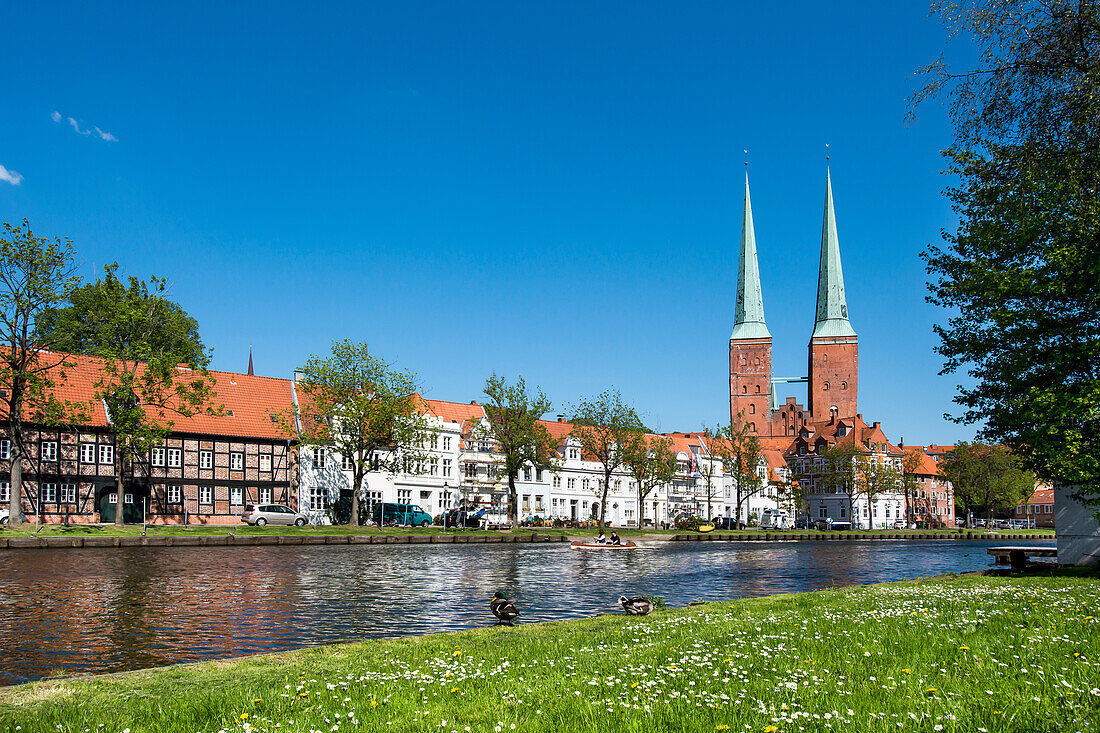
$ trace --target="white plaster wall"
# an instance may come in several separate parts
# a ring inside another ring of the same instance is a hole
[[[1068,496],[1075,491],[1076,487],[1055,486],[1055,528],[1058,552],[1058,563],[1066,565],[1093,566],[1100,564],[1100,528],[1092,511]]]

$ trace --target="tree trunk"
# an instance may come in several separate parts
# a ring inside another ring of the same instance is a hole
[[[17,431],[13,429],[11,445],[11,462],[9,498],[9,527],[16,528],[23,524],[22,502],[23,489],[22,470],[22,439],[21,432],[17,437]]]
[[[610,472],[605,470],[605,479],[603,485],[601,494],[600,513],[598,523],[599,529],[603,530],[606,526],[606,520],[607,498],[609,492],[610,480]]]
[[[116,445],[115,458],[116,490],[116,507],[114,524],[119,527],[124,526],[125,522],[124,511],[124,504],[125,490],[123,476],[123,461],[124,451],[120,449],[126,444],[125,438]]]
[[[351,504],[351,515],[349,520],[349,524],[356,527],[360,526],[359,499],[362,486],[362,474],[355,477],[352,495]]]
[[[644,500],[645,498],[642,493],[639,481],[638,500],[639,517],[638,524],[638,528],[641,529],[644,527],[644,521],[645,509]],[[656,519],[655,521],[655,528],[656,526]]]
[[[516,473],[509,473],[508,478],[509,501],[510,501],[509,517],[512,529],[515,530],[519,528],[518,509],[518,496],[515,484]]]

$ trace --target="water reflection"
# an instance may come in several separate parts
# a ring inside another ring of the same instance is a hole
[[[0,553],[0,577],[11,579],[0,590],[0,642],[7,658],[0,668],[0,685],[36,679],[55,670],[106,672],[376,637],[449,631],[492,623],[487,600],[498,589],[517,599],[524,622],[570,618],[612,611],[618,595],[660,595],[669,605],[769,594],[979,569],[990,566],[985,543],[962,541],[888,542],[833,541],[772,544],[697,543],[660,545],[627,552],[574,551],[567,546],[504,545],[205,548],[141,548]]]

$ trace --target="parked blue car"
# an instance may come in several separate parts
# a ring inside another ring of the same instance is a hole
[[[393,525],[421,526],[426,527],[432,524],[432,517],[418,505],[389,503],[385,503],[375,507],[372,513],[372,517],[375,522],[382,526]]]

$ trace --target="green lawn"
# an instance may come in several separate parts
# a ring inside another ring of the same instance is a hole
[[[252,527],[242,523],[233,525],[149,525],[146,530],[148,536],[181,536],[224,535],[230,532],[238,536],[257,535],[327,535],[370,534],[404,535],[456,533],[492,535],[501,532],[466,529],[456,530],[433,526],[425,528],[407,528],[352,527],[348,525],[292,527]],[[87,537],[92,536],[136,536],[142,533],[142,525],[126,525],[120,528],[114,525],[62,524],[39,525],[36,533],[35,524],[29,523],[18,529],[0,529],[0,537],[33,536]],[[948,535],[959,534],[960,530],[941,529],[937,530],[858,530],[839,532],[835,531],[797,530],[783,532],[767,531],[775,535],[800,535],[843,536],[879,535],[902,536],[927,533]],[[560,528],[539,527],[518,529],[519,534],[561,535],[583,537],[596,535],[596,529]],[[685,530],[637,529],[615,528],[623,538],[636,538],[644,536],[660,536],[692,533]],[[1005,531],[1012,536],[1027,535],[1054,537],[1053,529]],[[755,529],[740,531],[717,531],[723,535],[762,535],[764,531]],[[976,533],[985,533],[980,530],[969,530]]]
[[[971,575],[701,605],[642,617],[611,615],[581,621],[485,628],[466,632],[328,647],[95,678],[64,678],[0,690],[0,730],[28,733],[138,733],[142,731],[190,731],[330,733],[361,730],[470,732],[539,731],[759,731],[992,731],[1098,730],[1100,713],[1100,576],[1063,570],[1043,575],[994,577]]]

